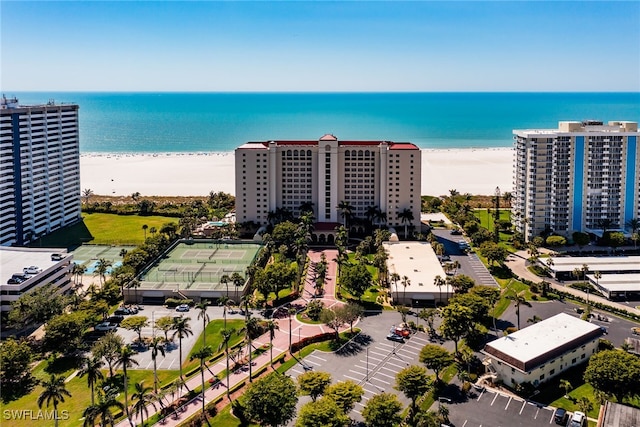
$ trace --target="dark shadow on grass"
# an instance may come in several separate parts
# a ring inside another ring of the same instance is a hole
[[[89,242],[95,238],[93,237],[83,220],[73,224],[53,232],[35,241],[28,246],[33,247],[65,248],[72,251],[83,244]]]
[[[78,357],[74,356],[63,356],[65,357],[60,357],[48,362],[46,367],[43,370],[49,374],[60,374],[66,371],[73,369],[79,369],[82,364],[82,359]]]

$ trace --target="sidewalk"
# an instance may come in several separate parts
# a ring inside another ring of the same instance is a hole
[[[304,338],[327,332],[333,331],[324,325],[314,325],[302,323],[293,316],[291,318],[273,319],[278,323],[279,327],[273,340],[273,351],[274,359],[289,350],[289,342],[295,343]],[[319,262],[321,258],[321,253],[324,252],[328,262],[328,271],[324,289],[325,293],[321,299],[327,308],[341,303],[335,299],[335,293],[337,265],[333,260],[337,255],[337,250],[310,250],[308,255],[312,262]],[[205,385],[205,405],[226,394],[226,377],[217,386],[211,387],[207,381],[226,369],[226,358],[223,358],[214,365],[210,366],[204,373]],[[159,423],[164,426],[177,426],[202,409],[202,393],[181,407],[173,414],[167,417]],[[301,294],[307,298],[302,297],[292,303],[305,305],[313,294],[313,278],[310,270],[305,279],[305,288]],[[268,350],[252,359],[252,372],[254,373],[266,366],[270,366],[270,351]],[[232,372],[229,378],[229,387],[232,388],[249,377],[249,369]],[[199,372],[186,382],[183,390],[191,390],[202,386],[201,376]],[[269,332],[252,341],[254,349],[270,343]],[[146,420],[161,410],[156,401],[156,409],[148,405],[149,416],[145,416]],[[129,427],[131,423],[126,419],[117,424],[118,427]],[[132,421],[136,424],[141,424],[141,418],[132,415]]]
[[[587,294],[579,290],[565,285],[552,278],[542,278],[529,271],[526,265],[529,254],[525,251],[519,251],[514,254],[509,255],[506,261],[507,266],[512,270],[515,275],[531,281],[535,283],[539,283],[543,280],[551,284],[551,288],[560,291],[585,299]],[[589,297],[590,302],[596,302],[611,307],[627,311],[640,316],[640,310],[623,304],[618,303],[596,295],[590,294]]]

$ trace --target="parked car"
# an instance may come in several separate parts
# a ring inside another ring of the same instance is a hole
[[[181,312],[188,312],[190,309],[189,305],[185,304],[181,304],[176,307],[176,311]]]
[[[21,281],[25,281],[31,277],[32,276],[27,275],[23,273],[14,273],[11,278],[14,279],[20,280]]]
[[[64,259],[64,255],[59,253],[55,253],[51,255],[51,261],[62,261],[60,260]]]
[[[23,268],[23,272],[26,274],[38,274],[42,271],[36,266],[31,266]]]
[[[117,329],[117,326],[110,324],[112,323],[106,322],[102,322],[94,327],[95,331],[105,332],[112,331]]]
[[[586,427],[587,423],[587,419],[585,414],[583,412],[577,411],[573,413],[573,415],[569,424],[568,423],[568,427]]]
[[[18,278],[12,277],[8,279],[7,284],[14,285],[16,285],[22,283],[24,280]]]
[[[114,312],[115,315],[127,315],[131,314],[130,310],[128,308],[124,307],[118,307]]]
[[[106,319],[106,321],[112,324],[117,325],[121,323],[124,320],[124,316],[120,315],[113,315]]]
[[[459,229],[452,229],[450,232],[451,235],[462,235],[462,231]]]
[[[440,256],[439,257],[441,262],[447,262],[451,261],[451,259],[449,255],[442,255]]]
[[[568,415],[565,409],[561,408],[557,408],[554,415],[554,422],[557,424],[565,426]]]
[[[403,343],[405,342],[403,337],[394,333],[389,333],[386,338],[389,340],[397,342]]]

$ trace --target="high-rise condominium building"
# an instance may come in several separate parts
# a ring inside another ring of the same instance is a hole
[[[569,237],[574,231],[591,232],[599,236],[603,229],[629,231],[628,222],[632,219],[640,217],[640,151],[638,145],[638,122],[612,121],[605,125],[601,121],[559,122],[558,129],[514,130],[515,148],[514,194],[513,209],[517,230],[523,233],[527,241],[545,231],[551,231]]]
[[[78,113],[78,104],[56,104],[52,101],[44,105],[20,105],[17,99],[2,97],[0,109],[0,167],[2,171],[0,183],[0,245],[23,245],[41,236],[78,220],[81,212],[80,193]]]
[[[236,214],[238,222],[252,221],[259,224],[267,224],[269,213],[279,208],[288,210],[295,215],[299,214],[301,206],[311,206],[318,223],[342,223],[343,219],[339,205],[345,203],[351,206],[351,216],[363,219],[371,216],[372,208],[377,208],[379,215],[371,220],[377,223],[385,223],[390,226],[419,225],[421,201],[421,153],[419,148],[411,143],[400,143],[385,141],[341,141],[333,135],[326,135],[315,141],[278,141],[248,142],[235,150],[236,174]]]

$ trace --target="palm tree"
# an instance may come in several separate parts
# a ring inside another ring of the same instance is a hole
[[[407,236],[407,229],[408,223],[412,222],[414,220],[414,216],[411,210],[407,208],[406,208],[397,213],[398,218],[402,219],[402,223],[403,223],[405,228],[404,233],[404,237],[406,240]]]
[[[57,410],[58,404],[65,401],[65,397],[71,397],[71,393],[65,388],[65,380],[63,376],[57,376],[52,374],[49,379],[42,382],[44,389],[39,396],[37,400],[38,407],[41,409],[44,403],[48,408],[51,403],[54,408],[55,426],[58,427],[58,415]]]
[[[175,318],[172,337],[173,340],[177,336],[179,339],[179,352],[180,360],[179,358],[180,374],[180,378],[183,378],[182,371],[182,339],[189,336],[193,335],[193,332],[190,328],[189,319],[184,317],[180,317],[176,319]]]
[[[608,218],[603,218],[596,221],[596,225],[603,230],[603,234],[602,236],[604,239],[607,230],[611,228],[613,224],[612,220]]]
[[[401,277],[397,272],[393,272],[395,273],[392,273],[390,279],[394,284],[394,286],[396,290],[396,301],[398,298],[398,291],[397,282],[400,281]]]
[[[406,275],[402,277],[403,293],[403,304],[406,304],[406,289],[408,285],[409,287],[411,283],[409,278]]]
[[[88,206],[90,199],[94,194],[94,192],[90,189],[84,189],[82,193],[82,196],[85,200],[85,205],[87,205]]]
[[[526,305],[530,306],[530,303],[527,302],[525,296],[525,291],[523,291],[510,295],[507,296],[507,299],[509,299],[513,301],[516,307],[517,325],[519,331],[520,328],[520,305]]]
[[[275,330],[279,330],[279,326],[277,322],[277,321],[271,319],[266,322],[266,326],[269,332],[270,346],[270,365],[273,365],[273,346],[272,342],[275,337]]]
[[[442,303],[441,289],[446,283],[444,279],[439,275],[436,275],[434,279],[434,285],[438,287],[439,289],[439,302]]]
[[[230,397],[229,381],[230,377],[229,360],[229,342],[231,338],[235,332],[235,330],[231,328],[231,329],[224,328],[220,332],[222,336],[222,341],[218,348],[218,352],[223,348],[225,349],[226,361],[226,365],[227,377],[226,375],[227,383],[227,397]]]
[[[131,367],[136,366],[139,364],[133,357],[136,352],[131,349],[130,345],[127,345],[122,348],[116,364],[122,367],[123,371],[124,385],[125,409],[127,414],[127,417],[131,423],[128,405],[128,382],[127,369]]]
[[[115,426],[115,418],[111,408],[114,407],[120,409],[124,409],[124,405],[117,400],[117,394],[116,390],[105,393],[98,389],[98,403],[87,407],[83,413],[84,420],[83,427],[94,427],[97,419],[100,419],[100,426],[104,427],[109,426]]]
[[[260,330],[260,326],[259,322],[257,318],[251,317],[250,312],[246,311],[247,314],[245,324],[241,331],[245,333],[247,344],[248,353],[249,361],[248,359],[249,367],[249,381],[252,382],[252,340],[257,337]]]
[[[199,359],[200,363],[201,378],[202,384],[202,408],[203,414],[206,418],[205,405],[205,392],[204,373],[205,361],[213,355],[213,349],[209,346],[203,346],[202,348],[194,353],[190,357],[190,361],[197,359]]]
[[[340,210],[341,215],[343,218],[344,222],[343,224],[346,229],[347,225],[353,213],[354,207],[349,203],[351,202],[345,201],[344,200],[339,202],[337,209]]]
[[[107,272],[112,265],[112,262],[104,258],[100,258],[102,259],[99,259],[95,267],[94,276],[99,276],[101,285],[104,283]]]
[[[133,402],[136,402],[132,405],[131,410],[135,415],[140,417],[141,421],[140,425],[144,427],[145,423],[144,420],[145,414],[148,418],[149,412],[148,407],[149,405],[156,409],[155,403],[153,401],[153,395],[151,392],[151,387],[144,387],[144,380],[135,384],[135,390],[131,397]]]
[[[150,350],[154,368],[154,393],[158,394],[158,387],[157,364],[156,360],[159,352],[164,358],[165,354],[165,346],[163,337],[154,336],[149,345]]]
[[[144,239],[146,242],[146,235],[147,229],[150,227],[146,224],[143,224],[142,227],[144,234]]]
[[[206,300],[202,300],[201,302],[195,305],[195,308],[199,311],[197,319],[202,319],[203,323],[203,347],[206,346],[206,328],[207,324],[210,320],[210,319],[206,311],[208,306],[208,301]]]
[[[222,295],[218,300],[218,305],[223,307],[223,318],[224,324],[223,328],[227,329],[226,328],[227,324],[227,309],[228,305],[233,301],[229,299],[228,295],[226,296]]]
[[[96,357],[86,358],[83,361],[83,366],[78,375],[81,377],[87,374],[87,383],[91,390],[91,404],[94,405],[95,404],[94,393],[94,387],[97,382],[104,379],[104,376],[100,369],[102,368],[103,362],[100,358]]]
[[[228,285],[231,280],[229,276],[226,274],[224,274],[220,279],[220,283],[226,286],[226,296],[228,299],[229,295]]]
[[[232,281],[235,287],[236,291],[236,302],[238,299],[238,288],[244,285],[245,283],[245,278],[237,272],[234,272],[231,277],[231,281]]]

